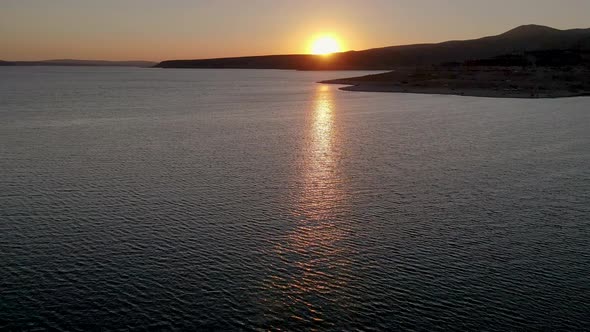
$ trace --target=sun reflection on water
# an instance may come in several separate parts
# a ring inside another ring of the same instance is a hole
[[[313,105],[308,114],[308,123],[303,143],[304,156],[301,162],[298,175],[300,186],[295,204],[297,208],[293,214],[297,223],[275,249],[281,260],[281,272],[271,277],[267,286],[275,294],[271,306],[280,306],[282,309],[270,309],[277,315],[276,310],[283,311],[279,316],[289,314],[284,319],[320,324],[325,320],[326,311],[343,304],[329,302],[329,299],[338,299],[339,289],[349,282],[350,246],[342,243],[347,239],[350,230],[346,221],[349,215],[348,196],[340,167],[341,153],[339,133],[337,129],[337,115],[333,88],[329,86],[319,85],[313,96]]]
[[[300,198],[301,211],[308,221],[325,219],[331,216],[335,207],[335,200],[339,199],[337,193],[339,186],[338,170],[335,159],[335,142],[336,138],[335,119],[335,104],[332,91],[329,86],[321,85],[317,89],[314,101],[313,113],[309,115],[311,120],[308,131],[308,137],[305,148],[305,161],[303,171],[303,193]]]

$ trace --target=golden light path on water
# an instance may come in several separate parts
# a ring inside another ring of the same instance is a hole
[[[337,127],[337,114],[333,87],[319,84],[313,96],[313,106],[307,115],[308,123],[303,143],[304,154],[300,171],[301,187],[298,191],[297,204],[298,208],[294,213],[297,221],[293,229],[277,247],[276,251],[284,265],[284,269],[290,271],[289,277],[273,275],[269,286],[275,295],[273,306],[279,306],[272,311],[281,310],[280,319],[321,323],[326,311],[333,310],[342,303],[331,303],[327,299],[338,299],[339,290],[350,281],[349,256],[350,246],[341,244],[347,238],[349,231],[346,221],[349,214],[348,194],[345,189],[340,163],[342,147]]]
[[[328,85],[320,85],[317,89],[314,101],[313,112],[310,116],[311,122],[308,130],[308,134],[303,175],[304,182],[300,205],[301,210],[307,221],[319,221],[330,218],[335,207],[335,202],[338,198],[339,182],[337,165],[335,159],[336,132],[335,127],[335,107],[333,93]]]

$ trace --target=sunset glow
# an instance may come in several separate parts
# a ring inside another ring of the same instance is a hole
[[[342,51],[339,41],[335,38],[330,36],[322,36],[313,40],[311,47],[311,54],[324,55]]]

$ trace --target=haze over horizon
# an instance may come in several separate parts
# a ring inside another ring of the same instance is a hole
[[[589,2],[585,0],[568,0],[556,8],[554,0],[521,0],[517,4],[507,0],[493,2],[460,0],[454,1],[452,7],[443,1],[431,0],[400,0],[395,2],[384,0],[356,1],[279,1],[261,0],[245,2],[235,0],[207,1],[171,0],[165,3],[154,0],[107,0],[99,2],[84,2],[69,0],[42,1],[38,0],[4,0],[0,13],[0,60],[40,60],[61,58],[115,60],[145,60],[188,59],[273,54],[308,53],[311,40],[319,35],[330,34],[339,39],[342,50],[358,50],[376,47],[418,43],[438,42],[455,39],[468,39],[497,34],[523,24],[539,24],[564,29],[588,27]]]

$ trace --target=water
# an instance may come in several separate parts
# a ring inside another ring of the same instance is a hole
[[[353,73],[234,70],[181,70],[35,67],[0,69],[0,329],[39,329],[86,330],[101,326],[111,330],[175,329],[256,330],[487,330],[590,329],[590,99],[520,100],[376,93],[351,93],[313,83],[318,80],[358,75]]]

